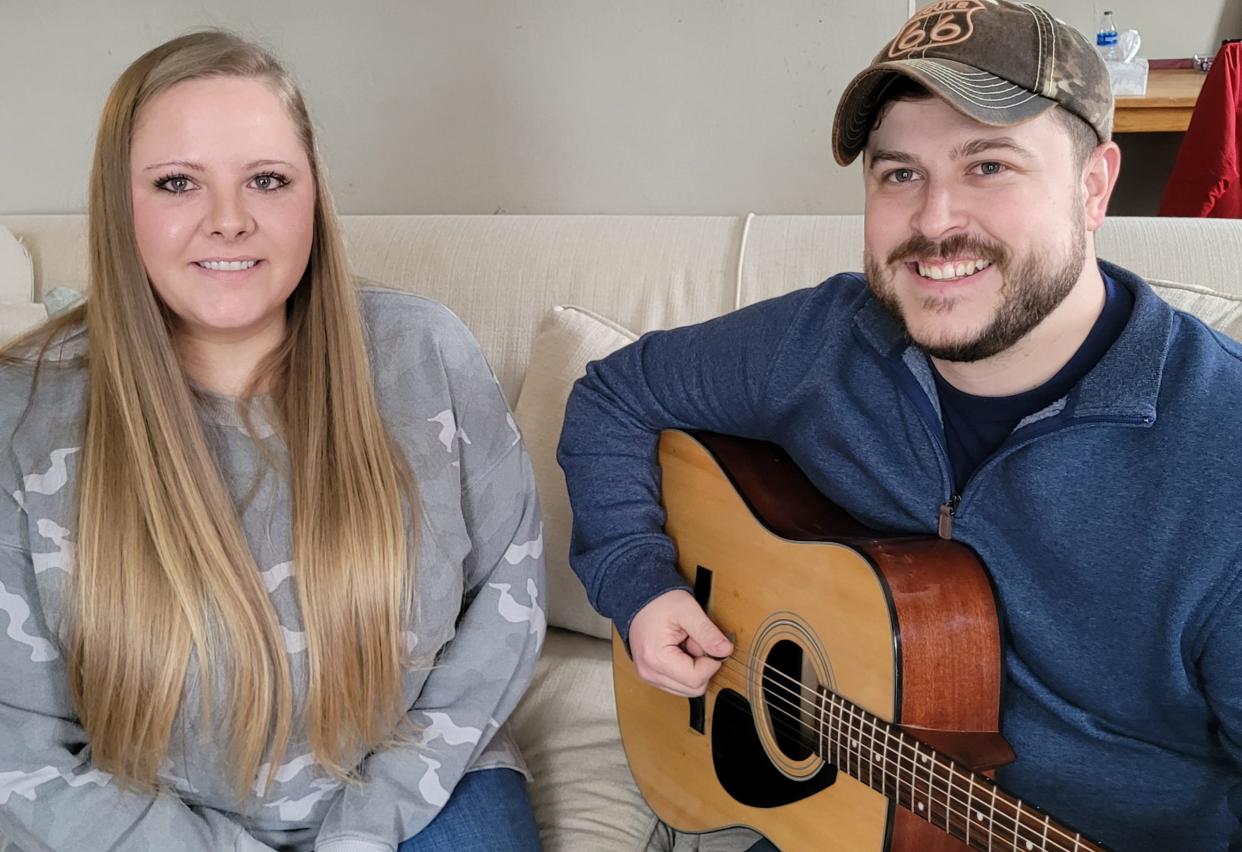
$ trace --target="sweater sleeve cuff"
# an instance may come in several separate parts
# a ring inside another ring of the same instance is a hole
[[[596,606],[601,613],[612,620],[623,640],[627,641],[631,620],[644,606],[656,597],[674,589],[690,589],[690,585],[676,570],[670,548],[660,545],[633,548],[612,562],[598,586]]]

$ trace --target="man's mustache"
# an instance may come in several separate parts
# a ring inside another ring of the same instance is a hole
[[[939,241],[933,241],[921,235],[912,236],[892,251],[887,258],[887,264],[891,265],[902,262],[933,258],[950,258],[965,255],[980,258],[1002,267],[1006,265],[1009,259],[1009,252],[1004,246],[967,234],[956,234]]]

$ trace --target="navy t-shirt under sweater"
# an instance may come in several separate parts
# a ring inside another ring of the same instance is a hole
[[[1074,385],[1090,371],[1121,334],[1130,316],[1133,305],[1133,294],[1104,274],[1107,301],[1090,332],[1073,357],[1052,377],[1039,387],[1014,395],[1002,397],[976,396],[955,388],[933,368],[944,425],[946,444],[953,472],[955,490],[960,493],[973,473],[1004,441],[1019,422],[1065,396]]]

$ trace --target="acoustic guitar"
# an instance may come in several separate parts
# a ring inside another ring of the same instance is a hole
[[[934,852],[959,849],[1082,852],[1104,848],[998,787],[987,771],[1014,759],[998,729],[1002,647],[995,603],[986,571],[968,546],[936,538],[885,538],[858,523],[821,495],[776,445],[710,434],[669,431],[661,436],[659,455],[667,532],[676,543],[679,568],[710,615],[735,645],[701,698],[680,698],[641,682],[619,636],[613,640],[613,667],[619,723],[626,754],[639,788],[657,815],[678,830],[695,833],[740,825],[757,829],[785,852],[804,850]]]

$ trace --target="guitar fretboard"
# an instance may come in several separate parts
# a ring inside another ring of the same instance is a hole
[[[814,727],[817,737],[816,748],[821,757],[855,779],[895,801],[899,805],[975,849],[1002,852],[1107,852],[1104,848],[1056,822],[1051,817],[1003,791],[987,777],[963,766],[826,688],[816,696]]]

